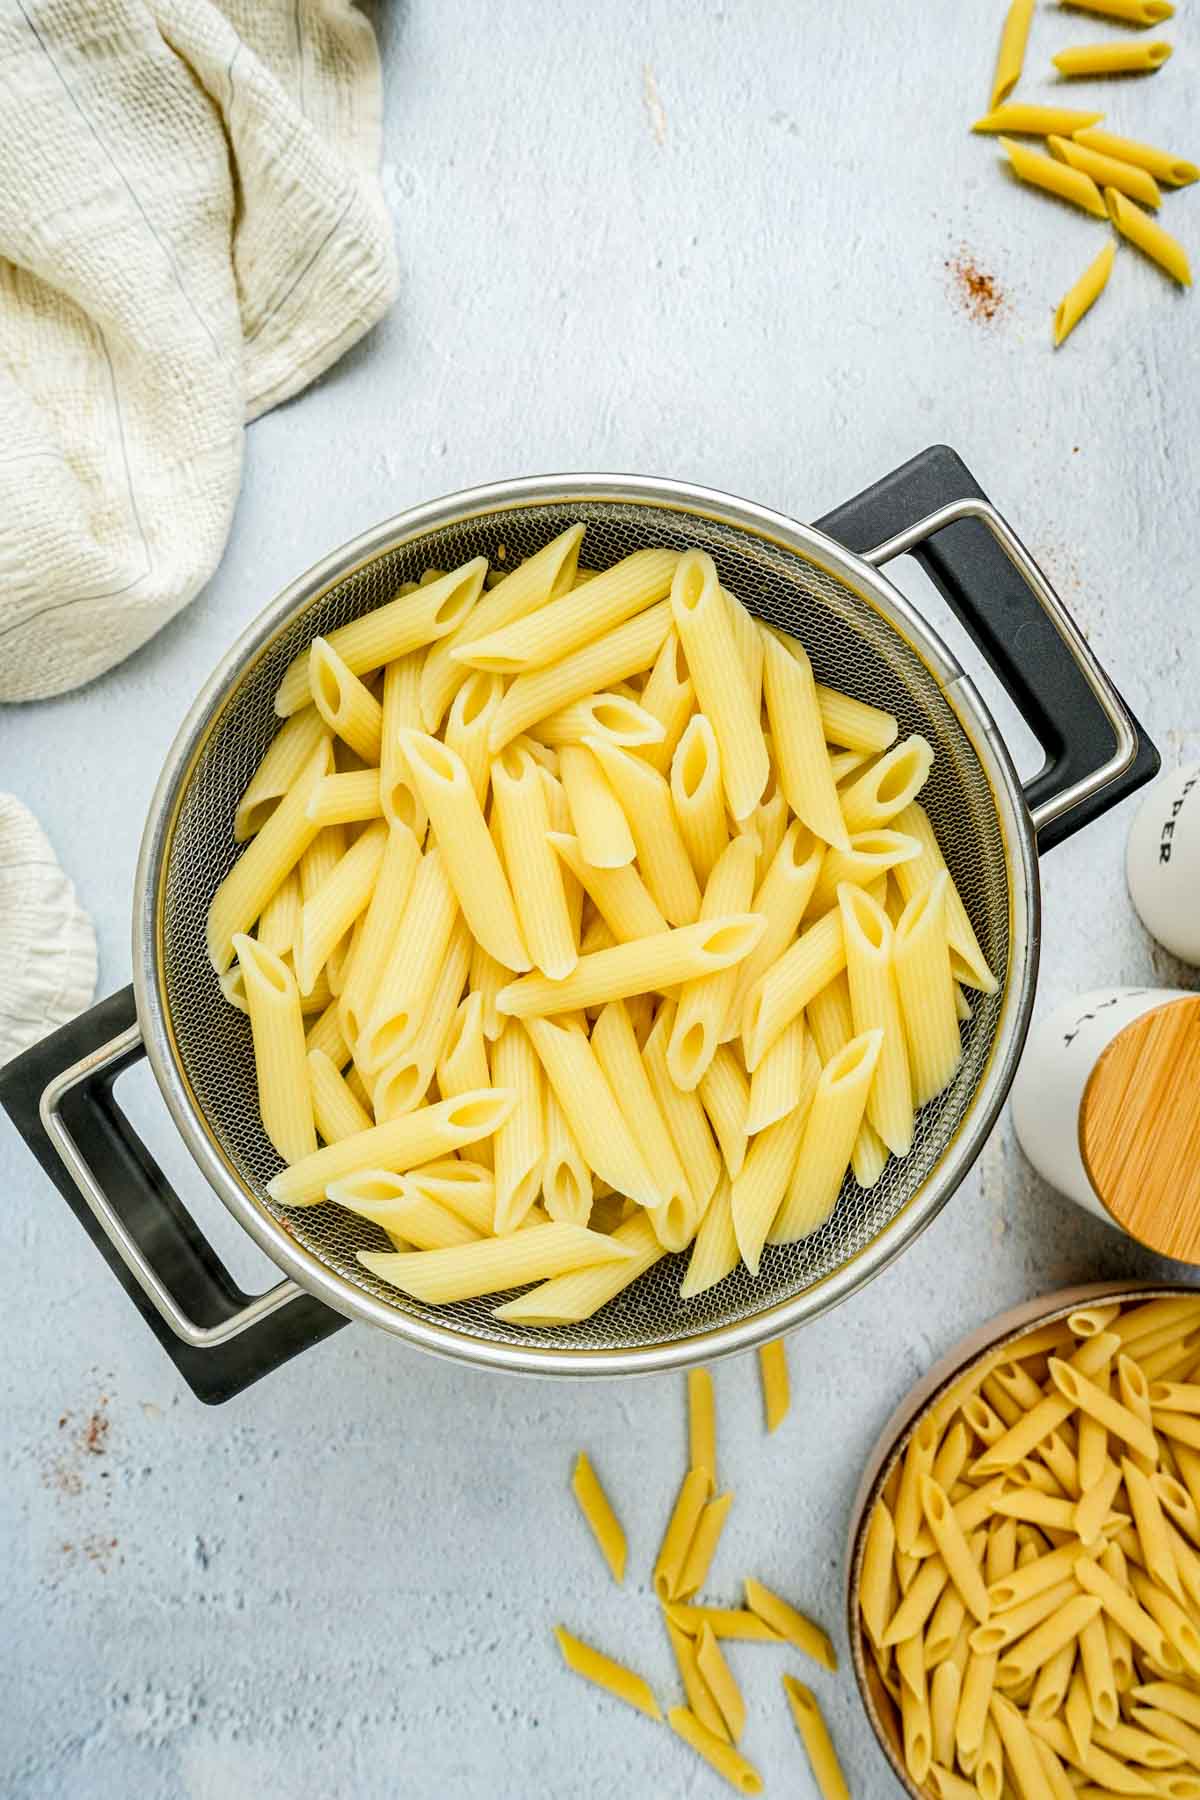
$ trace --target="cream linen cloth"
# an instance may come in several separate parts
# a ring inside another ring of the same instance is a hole
[[[0,1065],[88,1007],[96,990],[97,960],[94,930],[41,827],[25,807],[10,794],[0,795]]]
[[[300,390],[375,323],[394,298],[396,275],[390,224],[379,184],[380,74],[372,25],[347,0],[0,0],[0,701],[28,700],[63,692],[99,675],[144,642],[199,591],[221,558],[239,486],[243,424]]]

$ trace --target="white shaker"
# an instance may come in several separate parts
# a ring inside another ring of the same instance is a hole
[[[1126,875],[1131,899],[1146,930],[1173,955],[1192,966],[1200,966],[1200,764],[1192,763],[1168,772],[1147,790],[1132,824],[1127,842]]]
[[[1158,1252],[1200,1265],[1200,996],[1173,989],[1107,988],[1085,993],[1066,1001],[1032,1028],[1011,1092],[1013,1126],[1025,1155],[1051,1185],[1086,1209]]]

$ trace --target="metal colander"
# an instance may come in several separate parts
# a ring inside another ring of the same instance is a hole
[[[1030,858],[1016,778],[968,683],[887,582],[819,534],[789,525],[733,504],[683,505],[677,491],[629,481],[611,498],[576,478],[563,493],[510,488],[511,499],[472,507],[388,539],[387,532],[304,579],[235,649],[194,712],[166,781],[167,802],[143,849],[139,1009],[155,1069],[191,1146],[230,1207],[296,1279],[338,1308],[438,1349],[516,1368],[656,1367],[756,1341],[829,1305],[880,1267],[936,1209],[972,1158],[1007,1085],[987,1079],[1003,1026],[1014,1029],[1013,961],[1024,964]],[[724,586],[758,616],[802,639],[818,679],[896,714],[902,734],[920,732],[936,752],[923,800],[985,954],[1001,985],[995,997],[973,996],[961,1065],[952,1086],[918,1115],[912,1150],[866,1192],[849,1175],[829,1223],[805,1242],[766,1249],[757,1279],[741,1268],[701,1297],[682,1303],[677,1294],[687,1255],[667,1257],[588,1322],[544,1331],[496,1321],[492,1310],[506,1295],[435,1309],[410,1300],[363,1270],[355,1252],[390,1247],[379,1229],[330,1204],[288,1212],[271,1202],[265,1185],[281,1165],[258,1120],[249,1020],[224,1002],[205,950],[205,919],[212,895],[238,854],[231,829],[238,800],[279,724],[272,700],[285,669],[310,641],[390,599],[401,583],[480,555],[499,566],[518,564],[575,520],[586,524],[583,560],[600,569],[641,547],[701,548],[712,554]]]

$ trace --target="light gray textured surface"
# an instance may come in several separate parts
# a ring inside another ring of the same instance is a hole
[[[333,545],[420,498],[507,475],[577,467],[638,470],[701,481],[813,518],[934,439],[952,442],[1040,557],[1169,761],[1200,752],[1196,602],[1197,304],[1124,248],[1109,293],[1066,350],[1050,353],[1050,309],[1104,238],[1096,223],[1015,186],[992,144],[963,131],[986,97],[1001,5],[830,0],[818,7],[690,0],[449,7],[417,0],[383,11],[389,192],[405,276],[396,312],[316,390],[252,428],[234,534],[218,577],[188,612],[131,661],[79,695],[0,715],[0,777],[44,822],[98,924],[104,993],[128,980],[130,888],[145,805],[176,725],[218,655],[276,589]],[[194,1403],[20,1142],[0,1125],[0,1172],[8,1215],[0,1525],[7,1575],[0,1643],[0,1791],[29,1800],[290,1800],[718,1795],[722,1787],[674,1738],[563,1673],[549,1631],[558,1619],[639,1667],[673,1703],[675,1682],[647,1576],[684,1459],[684,1384],[532,1386],[458,1371],[354,1327],[218,1411]],[[753,1362],[718,1368],[721,1475],[739,1491],[712,1583],[729,1600],[753,1571],[840,1632],[845,1512],[874,1433],[915,1376],[966,1329],[1007,1303],[1071,1280],[1158,1272],[1152,1260],[1050,1194],[1023,1165],[1005,1121],[961,1192],[916,1248],[865,1293],[791,1342],[794,1412],[777,1438],[764,1438]],[[1046,867],[1041,1007],[1103,981],[1196,982],[1150,946],[1128,909],[1120,866],[1126,818],[1117,814],[1051,855]],[[1200,27],[1181,7],[1175,59],[1154,79],[1104,88],[1114,128],[1195,154]],[[732,1652],[751,1707],[745,1747],[775,1793],[813,1793],[778,1685],[800,1659],[746,1645]],[[630,1582],[615,1591],[573,1512],[565,1484],[577,1447],[586,1444],[630,1531]],[[845,1674],[814,1673],[857,1799],[892,1792]],[[151,1083],[139,1076],[138,1118],[241,1272],[256,1271],[155,1115]],[[965,317],[945,266],[964,246],[1007,298],[989,326]],[[1104,24],[1044,7],[1029,50],[1036,71],[1060,44],[1109,35]],[[1200,245],[1196,191],[1168,199],[1167,224]]]

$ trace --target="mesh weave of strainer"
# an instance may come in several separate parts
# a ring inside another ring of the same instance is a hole
[[[567,498],[468,518],[386,551],[330,587],[293,620],[228,695],[186,782],[167,847],[161,918],[161,990],[178,1066],[210,1134],[263,1215],[284,1228],[341,1280],[400,1311],[478,1340],[576,1350],[661,1346],[738,1321],[795,1296],[854,1258],[891,1222],[933,1171],[964,1118],[989,1058],[1000,1016],[1010,950],[1008,873],[995,800],[975,749],[928,668],[888,621],[842,582],[796,553],[722,521],[639,502]],[[964,1058],[952,1086],[919,1114],[910,1155],[890,1161],[876,1187],[865,1193],[848,1175],[835,1212],[821,1231],[802,1243],[766,1249],[757,1280],[741,1267],[708,1292],[686,1303],[677,1297],[687,1254],[666,1258],[592,1319],[570,1327],[532,1330],[491,1317],[505,1295],[434,1309],[410,1300],[363,1270],[355,1251],[390,1247],[380,1230],[331,1204],[285,1213],[268,1198],[265,1184],[281,1165],[258,1120],[249,1020],[224,1002],[205,951],[205,918],[213,892],[238,855],[231,827],[238,800],[278,725],[272,699],[285,668],[312,640],[391,598],[396,588],[431,566],[449,569],[478,554],[512,567],[575,520],[587,524],[583,561],[600,569],[641,547],[703,548],[714,557],[723,584],[755,614],[801,638],[820,680],[895,713],[902,733],[922,733],[936,751],[932,774],[921,796],[988,961],[1001,982],[994,998],[972,995],[973,1017],[964,1029]]]

